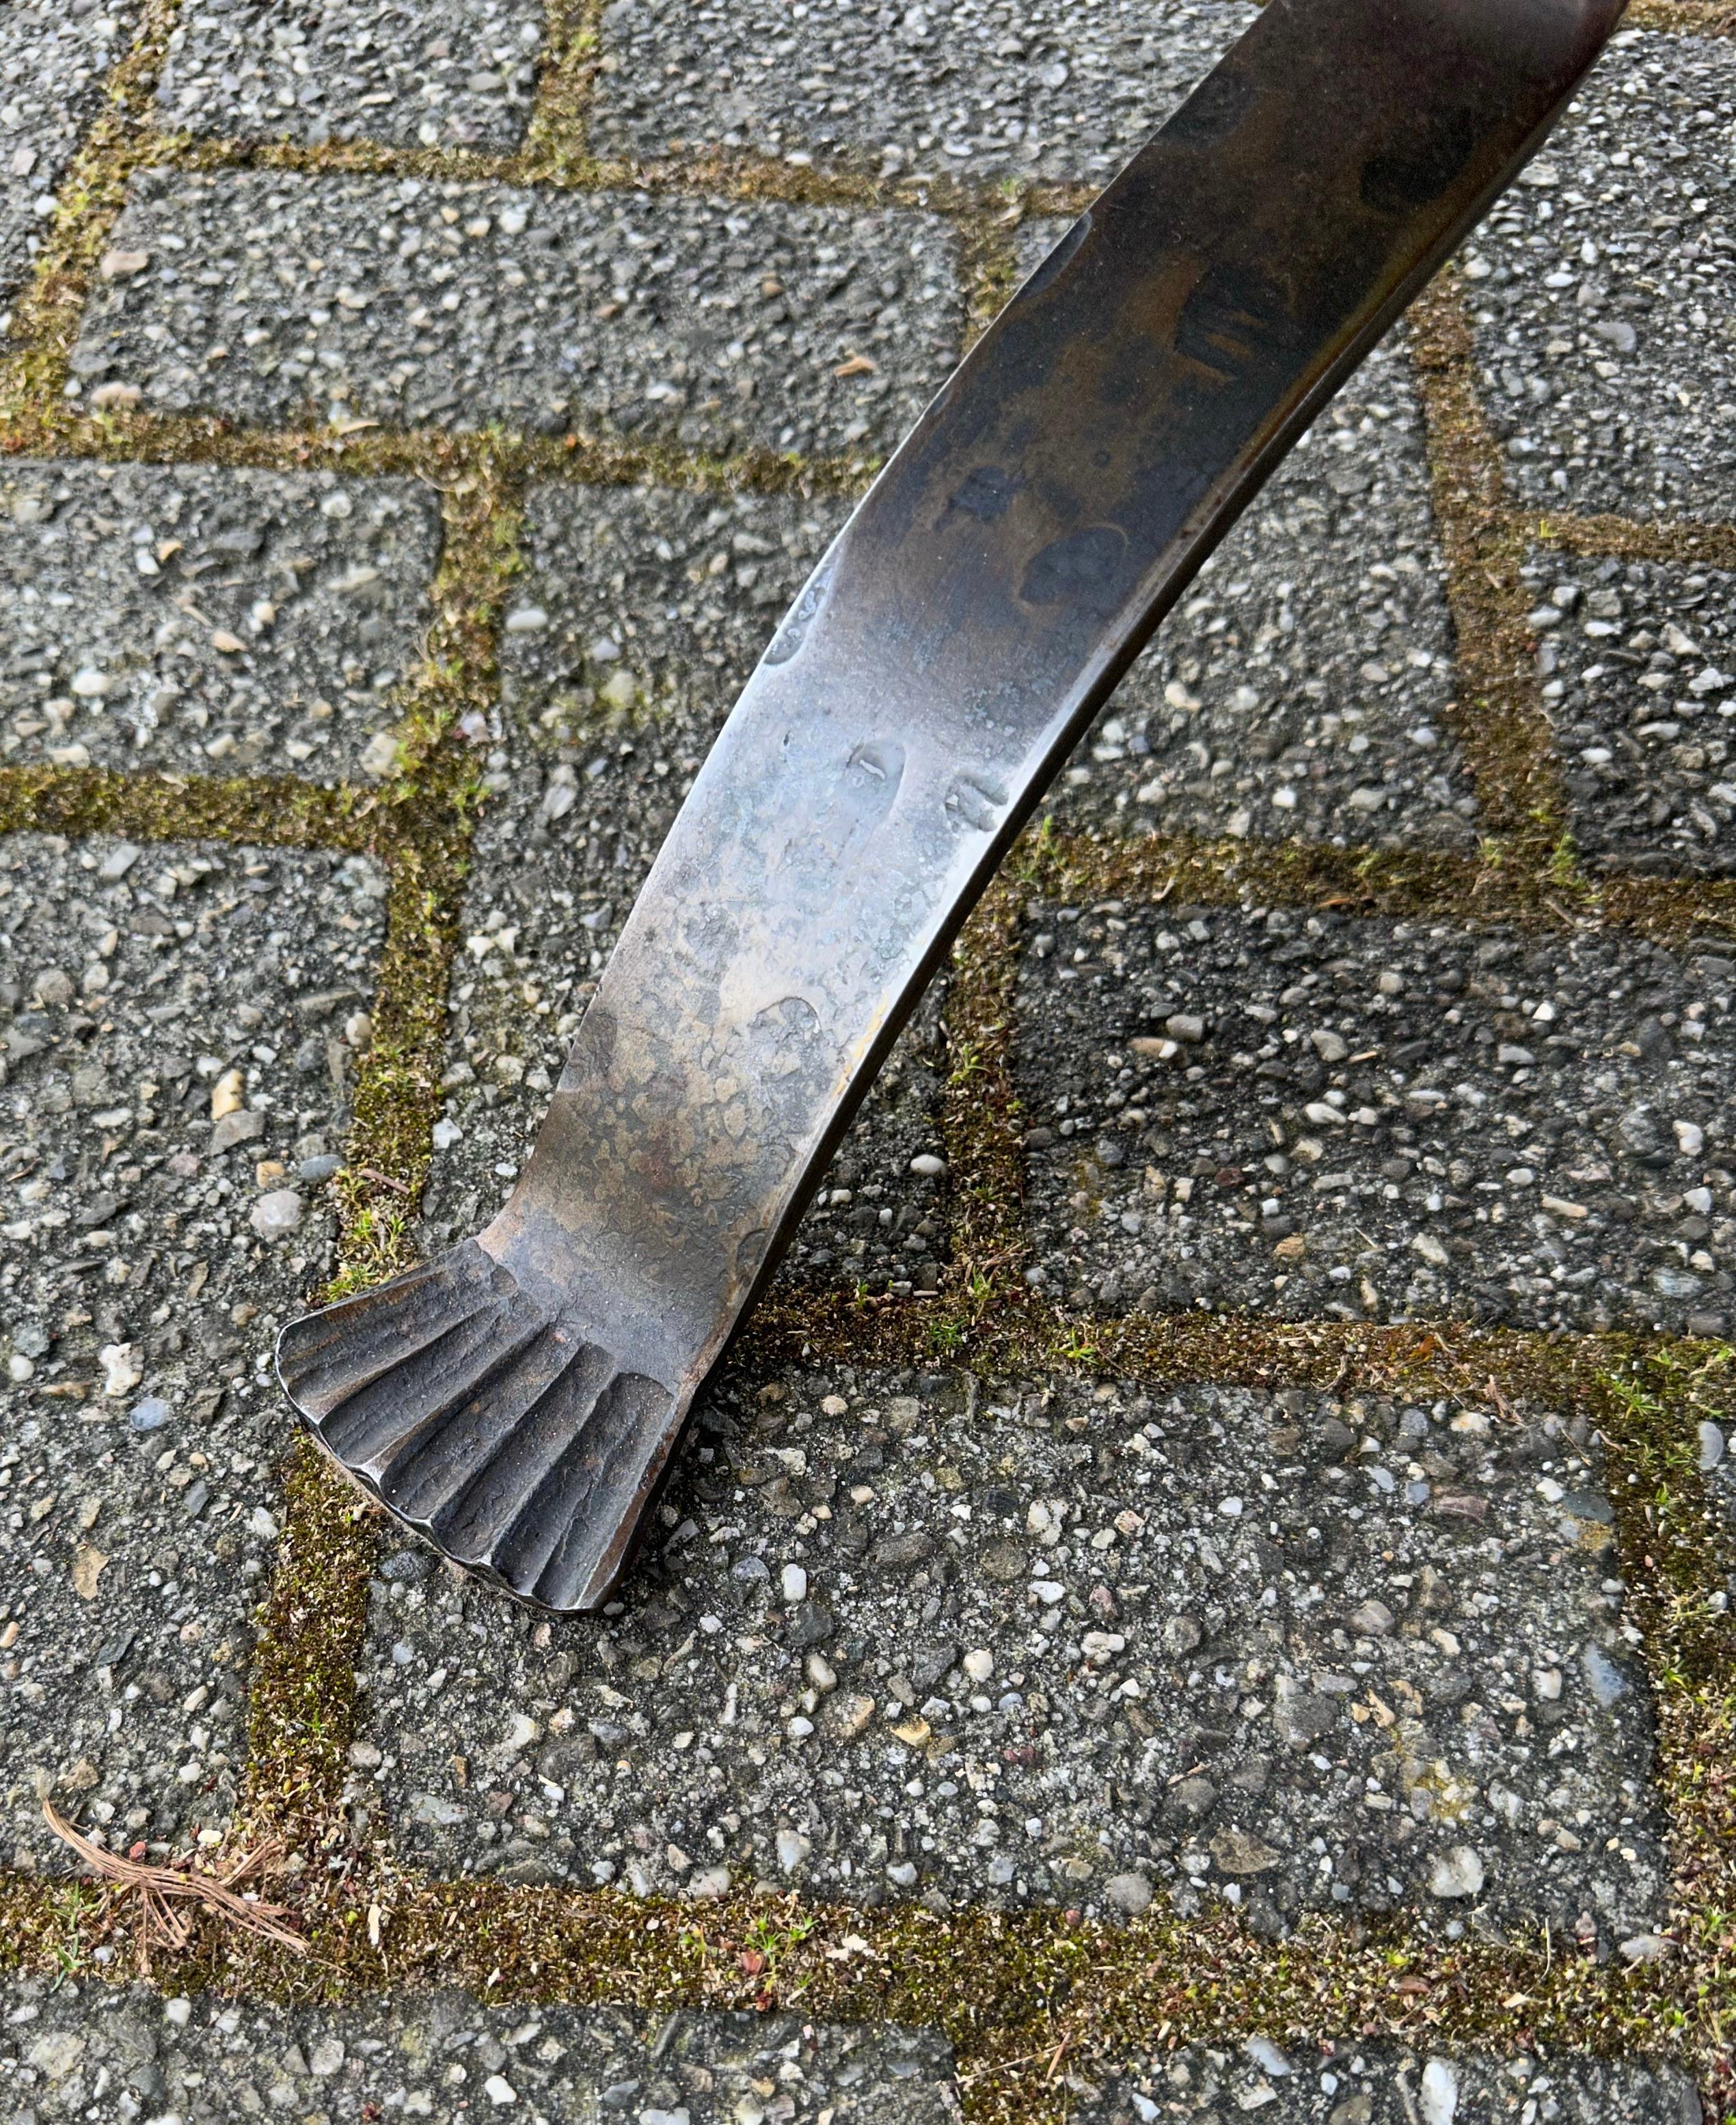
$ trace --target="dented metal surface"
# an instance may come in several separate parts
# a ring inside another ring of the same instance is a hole
[[[617,1582],[694,1393],[767,1274],[905,1015],[1050,779],[1149,635],[1287,447],[1532,152],[1620,17],[1620,0],[1273,0],[1259,21],[1056,247],[936,398],[797,597],[707,761],[635,907],[576,1038],[534,1152],[501,1215],[444,1260],[288,1327],[279,1345],[283,1383],[328,1450],[394,1511],[465,1566],[553,1609],[595,1607]]]

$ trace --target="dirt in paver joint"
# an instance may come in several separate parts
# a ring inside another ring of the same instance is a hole
[[[2,1907],[16,1944],[0,2087],[42,2117],[116,2099],[150,2117],[280,2108],[701,2120],[1271,2118],[1324,2125],[1503,2116],[1659,2125],[1728,2112],[1730,1670],[1729,1004],[1736,913],[1725,902],[1724,353],[1728,39],[1662,35],[1654,0],[1431,309],[1376,354],[1251,510],[1079,749],[994,910],[895,1051],[730,1371],[709,1392],[623,1598],[600,1618],[536,1619],[455,1579],[299,1461],[266,1365],[271,1329],[322,1285],[407,1264],[488,1217],[510,1185],[631,898],[774,618],[993,302],[1249,18],[1211,0],[1162,10],[609,7],[421,11],[158,2],[73,185],[64,181],[132,16],[7,16],[0,309],[45,339],[6,356],[0,662],[4,1072],[0,1675],[8,1741]],[[225,1860],[268,1833],[295,1845],[272,1886],[312,1934],[313,1980],[214,1939],[135,1988],[125,1905],[67,1890],[41,1794],[111,1849]]]

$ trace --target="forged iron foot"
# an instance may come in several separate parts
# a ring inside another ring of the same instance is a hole
[[[629,1512],[641,1472],[639,1441],[667,1425],[674,1397],[654,1380],[619,1367],[608,1352],[526,1296],[509,1270],[468,1240],[443,1258],[291,1325],[280,1343],[282,1382],[325,1448],[383,1504],[452,1559],[516,1595],[555,1609],[570,1609],[598,1576],[598,1548]]]
[[[803,589],[721,734],[653,868],[585,1019],[533,1155],[498,1218],[444,1260],[287,1327],[279,1345],[283,1383],[327,1449],[396,1515],[460,1564],[554,1610],[599,1606],[616,1584],[695,1393],[766,1275],[909,1008],[1051,777],[1163,615],[1285,451],[1535,150],[1620,17],[1621,0],[1291,0],[1273,6],[1056,247],[936,398]]]

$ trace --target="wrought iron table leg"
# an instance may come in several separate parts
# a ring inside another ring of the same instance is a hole
[[[395,1513],[463,1565],[551,1609],[593,1608],[615,1585],[697,1389],[763,1281],[908,1010],[1055,771],[1161,618],[1285,451],[1538,145],[1621,15],[1620,0],[1277,0],[1061,242],[943,389],[830,549],[764,655],[659,855],[582,1024],[530,1161],[494,1223],[444,1259],[286,1327],[278,1352],[283,1384],[326,1447]]]

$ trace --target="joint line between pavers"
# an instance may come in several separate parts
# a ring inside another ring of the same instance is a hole
[[[605,0],[549,0],[547,16],[548,62],[539,73],[521,156],[529,166],[552,171],[570,165],[590,164],[589,130],[596,77],[602,64],[601,20]]]
[[[819,456],[802,459],[761,448],[715,457],[664,444],[596,436],[581,430],[546,436],[359,422],[352,426],[271,428],[233,422],[227,417],[159,414],[127,409],[85,413],[50,398],[46,408],[29,403],[43,394],[35,390],[0,401],[0,433],[11,455],[30,454],[117,464],[200,464],[289,471],[330,469],[360,477],[411,476],[439,487],[460,460],[492,459],[502,477],[609,488],[649,483],[694,492],[802,492],[852,497],[863,490],[877,468],[872,460]]]
[[[1517,509],[1512,516],[1515,536],[1583,558],[1649,561],[1736,571],[1736,523],[1689,519],[1636,520],[1611,513],[1588,516],[1542,515]]]
[[[1518,861],[1564,893],[1578,895],[1585,888],[1569,835],[1555,738],[1537,690],[1519,571],[1523,549],[1513,531],[1499,455],[1476,386],[1470,325],[1456,268],[1449,266],[1424,292],[1409,313],[1410,351],[1423,415],[1436,516],[1441,533],[1449,605],[1456,637],[1455,706],[1450,714],[1489,827],[1503,844],[1503,860]]]
[[[1736,37],[1736,6],[1725,0],[1633,0],[1624,20],[1624,27],[1662,33],[1714,38]]]

